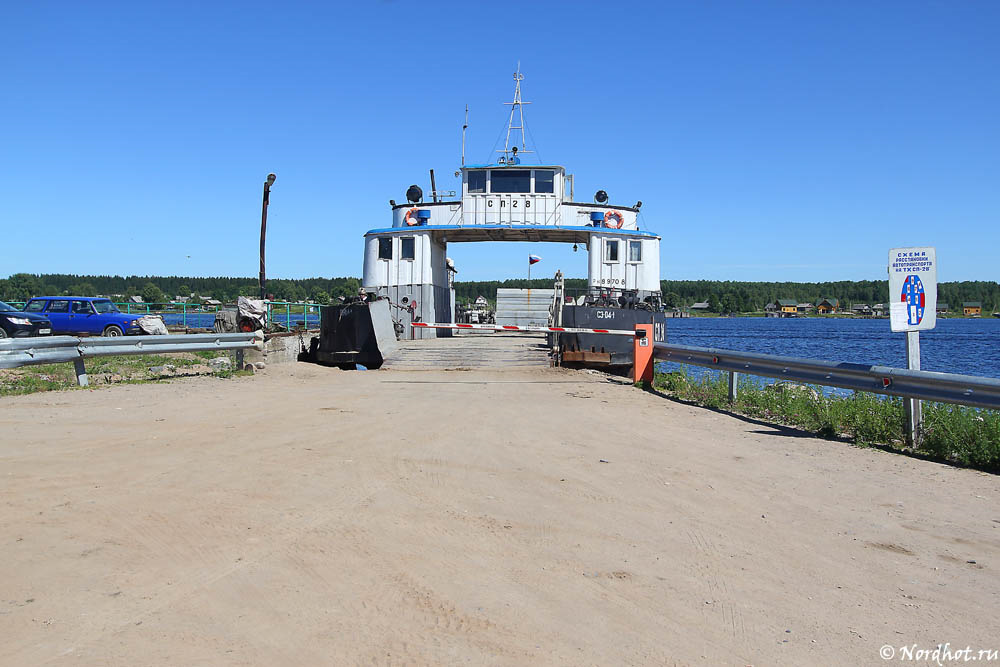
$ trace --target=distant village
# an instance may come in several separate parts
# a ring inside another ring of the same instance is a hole
[[[765,305],[764,311],[765,317],[799,317],[813,315],[828,315],[837,314],[854,316],[864,318],[888,318],[888,305],[884,303],[869,304],[861,303],[854,303],[847,307],[842,306],[838,298],[820,298],[813,302],[798,302],[793,299],[778,299]],[[950,315],[966,317],[982,317],[982,301],[966,301],[953,312],[947,302],[937,302],[936,311],[939,315]],[[709,302],[698,302],[691,305],[689,309],[692,313],[711,313]]]

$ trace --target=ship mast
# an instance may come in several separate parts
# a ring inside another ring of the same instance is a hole
[[[517,164],[516,153],[526,154],[535,152],[526,149],[524,129],[523,110],[523,105],[532,103],[521,101],[521,82],[525,78],[520,72],[520,63],[518,62],[517,70],[514,74],[515,86],[514,100],[510,103],[503,103],[511,107],[504,149],[496,151],[504,155],[499,163]],[[511,143],[511,133],[516,130],[520,133],[520,147],[515,140],[513,147]],[[513,158],[507,154],[512,151],[515,155]],[[519,124],[515,125],[515,114]]]

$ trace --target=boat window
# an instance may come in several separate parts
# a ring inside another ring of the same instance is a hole
[[[378,259],[391,260],[392,258],[392,237],[380,237],[378,240]]]
[[[619,255],[618,251],[619,245],[617,240],[605,240],[605,261],[610,262],[617,262]]]
[[[491,193],[526,193],[530,192],[530,170],[491,170]]]
[[[642,262],[641,241],[629,241],[629,253],[628,262]]]
[[[486,193],[486,171],[468,171],[468,193]]]
[[[406,260],[413,260],[415,257],[415,241],[414,237],[401,237],[401,259]]]
[[[535,170],[535,193],[554,193],[554,170]]]

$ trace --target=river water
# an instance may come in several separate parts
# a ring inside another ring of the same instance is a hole
[[[852,362],[906,368],[905,333],[892,333],[887,319],[793,318],[684,318],[667,320],[667,340],[671,343],[842,362]],[[1000,378],[1000,319],[990,317],[979,319],[937,319],[936,329],[920,332],[921,369]]]
[[[667,340],[672,343],[832,361],[906,367],[905,334],[891,332],[888,319],[804,318],[676,318],[667,320]],[[978,319],[938,319],[935,330],[921,332],[921,368],[926,370],[977,375],[1000,378],[1000,319],[989,317]],[[214,322],[214,314],[188,313],[187,326],[211,328]],[[164,314],[164,321],[170,325],[181,325],[181,314]],[[288,317],[290,326],[301,325],[303,316],[298,314]],[[318,315],[309,314],[309,326],[318,327]],[[275,321],[285,324],[285,313],[275,312]],[[669,371],[673,364],[661,364]]]

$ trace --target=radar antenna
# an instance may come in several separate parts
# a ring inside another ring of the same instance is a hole
[[[523,154],[535,152],[526,149],[523,113],[523,105],[532,103],[521,101],[521,83],[525,77],[520,72],[520,65],[518,61],[517,70],[514,74],[515,86],[514,100],[510,103],[503,103],[512,107],[510,113],[504,149],[496,152],[504,154],[500,163],[515,164],[519,162],[517,156],[519,152]],[[515,143],[511,145],[511,135],[514,130],[520,133],[520,147],[515,137]],[[515,115],[517,115],[519,125],[515,125]],[[513,157],[507,154],[513,152]]]

